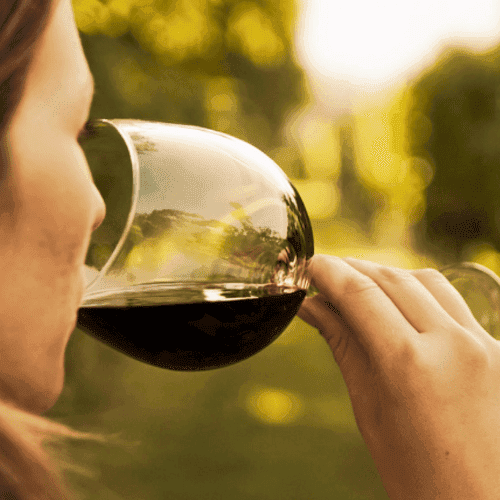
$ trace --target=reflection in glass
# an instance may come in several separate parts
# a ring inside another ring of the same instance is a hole
[[[226,365],[247,357],[263,348],[284,330],[298,310],[308,288],[307,263],[314,253],[310,222],[300,196],[279,167],[267,156],[249,144],[224,134],[201,128],[130,120],[101,120],[91,124],[80,141],[86,155],[96,184],[106,202],[107,217],[92,239],[86,262],[88,287],[79,315],[79,327],[112,346],[146,362],[174,369],[203,369]]]

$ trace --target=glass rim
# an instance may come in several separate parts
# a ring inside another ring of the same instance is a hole
[[[124,132],[119,124],[119,120],[96,118],[89,120],[88,125],[91,128],[99,124],[105,124],[114,128],[118,133],[124,142],[128,152],[132,170],[132,196],[130,208],[126,223],[119,240],[110,256],[96,277],[87,284],[85,288],[86,292],[93,288],[106,273],[122,249],[128,235],[134,219],[136,211],[139,194],[140,185],[139,164],[139,159],[138,154],[132,139],[125,130]],[[88,139],[84,136],[78,140],[83,143]]]
[[[460,262],[456,264],[451,264],[439,269],[440,272],[446,275],[447,272],[462,270],[468,270],[472,269],[478,271],[492,279],[500,287],[500,278],[495,272],[483,265],[473,262],[465,261],[467,262]]]

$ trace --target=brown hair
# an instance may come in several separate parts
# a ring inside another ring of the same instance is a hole
[[[64,469],[80,472],[90,472],[79,468],[65,457],[60,447],[68,438],[109,442],[114,441],[116,437],[79,432],[43,417],[26,412],[4,401],[0,401],[0,499],[19,500],[61,500],[70,498],[66,489],[64,478]],[[24,83],[36,43],[47,24],[52,9],[57,0],[0,0],[0,142],[5,133],[23,93]],[[0,161],[1,172],[4,176],[8,165],[7,161]]]
[[[96,476],[93,472],[75,464],[66,456],[64,447],[68,439],[89,440],[107,443],[117,440],[115,436],[104,436],[96,434],[78,432],[64,425],[19,409],[4,402],[0,402],[0,500],[68,500],[72,496],[68,493],[65,475],[67,471],[88,476]]]
[[[32,56],[35,44],[46,25],[50,15],[51,7],[55,2],[51,0],[3,0],[0,4],[0,135],[4,133],[21,98],[25,79]]]

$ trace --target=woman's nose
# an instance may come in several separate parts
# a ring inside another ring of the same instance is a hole
[[[99,191],[94,184],[94,195],[95,219],[92,231],[94,231],[101,225],[104,220],[106,213],[106,206],[104,201]]]

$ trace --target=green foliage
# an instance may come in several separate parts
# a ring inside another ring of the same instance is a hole
[[[499,216],[500,180],[500,50],[481,56],[458,50],[449,51],[415,83],[413,91],[413,107],[408,124],[409,147],[413,153],[429,160],[433,166],[433,179],[427,189],[427,207],[423,221],[419,228],[421,245],[432,245],[433,250],[444,259],[452,261],[470,257],[467,253],[473,244],[491,244],[498,252],[500,248],[500,220]]]
[[[357,165],[356,153],[354,143],[354,133],[352,123],[346,120],[340,131],[341,155],[341,167],[338,181],[338,185],[342,195],[342,202],[338,214],[341,217],[356,223],[365,233],[369,233],[374,216],[378,210],[382,209],[384,204],[381,193],[374,189],[371,189],[361,181],[356,171]]]
[[[302,100],[302,73],[293,60],[291,49],[291,32],[286,21],[293,6],[290,2],[244,2],[205,0],[160,1],[142,0],[114,0],[104,3],[94,0],[74,0],[74,7],[86,54],[96,81],[97,91],[90,116],[112,118],[127,117],[204,126],[242,138],[267,152],[281,143],[280,132],[287,112]]]

